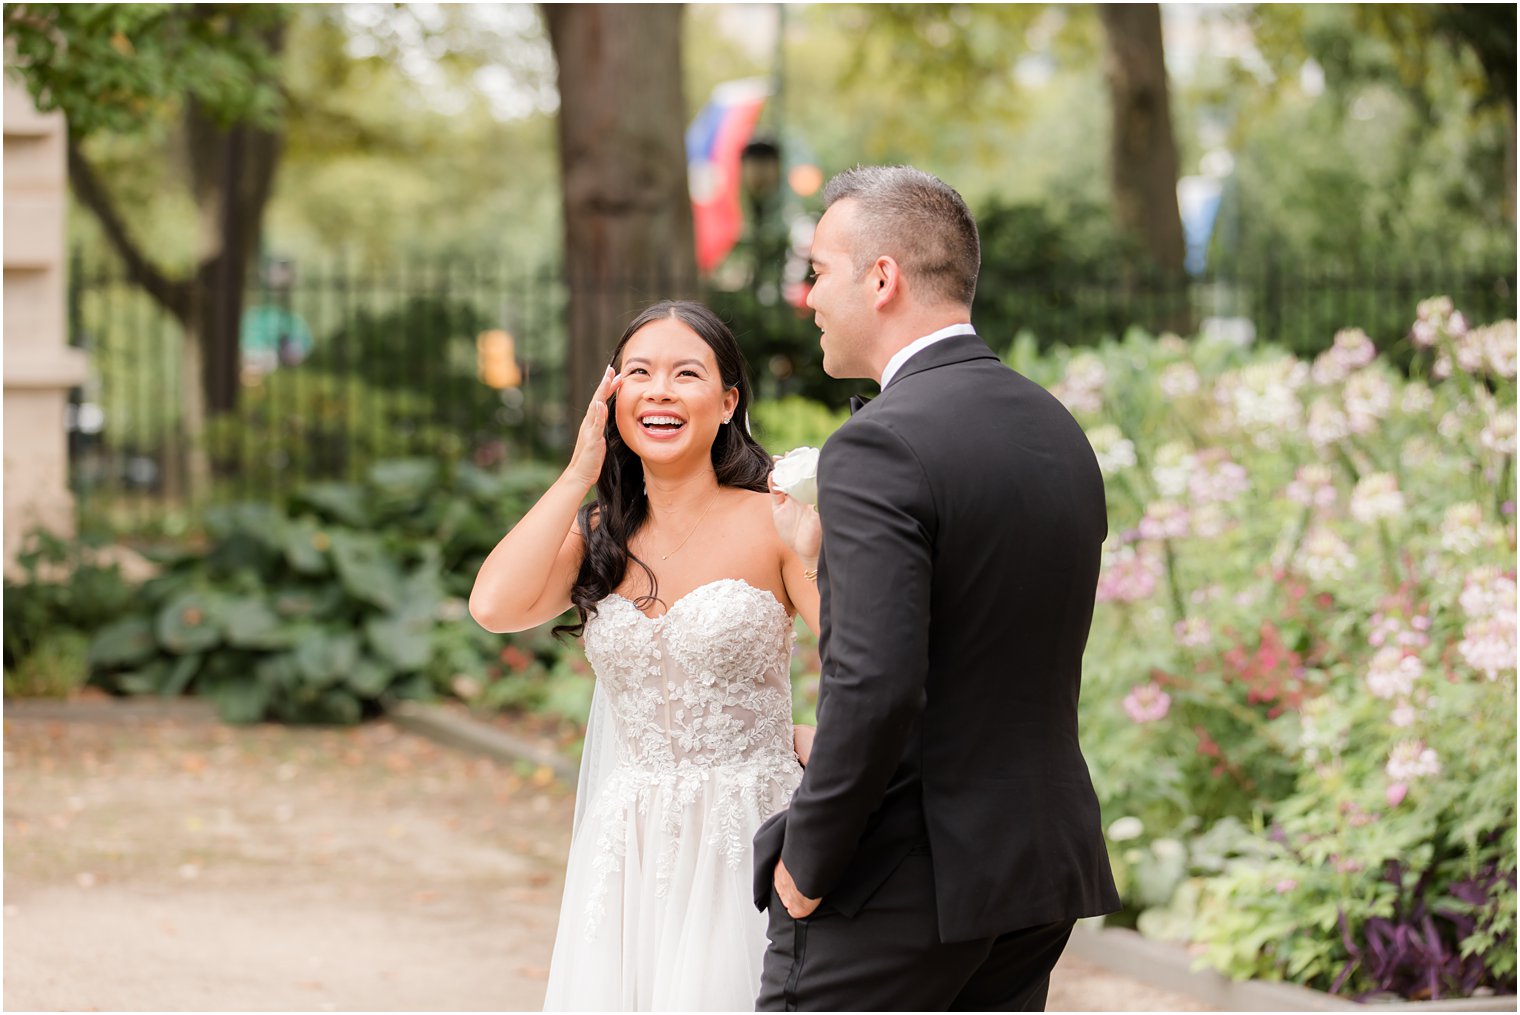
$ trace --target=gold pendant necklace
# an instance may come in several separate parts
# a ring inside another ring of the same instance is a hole
[[[710,511],[721,491],[721,487],[714,494],[706,508],[683,540],[674,548],[660,556],[660,560],[664,561],[680,550],[691,537]]]

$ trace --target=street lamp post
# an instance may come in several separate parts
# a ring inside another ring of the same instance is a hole
[[[779,144],[767,138],[758,137],[751,140],[742,150],[740,158],[740,182],[749,202],[751,251],[754,260],[751,277],[752,292],[759,304],[774,303],[779,293],[779,273],[785,250],[776,243],[780,216],[775,214],[774,204],[782,183],[782,159]]]

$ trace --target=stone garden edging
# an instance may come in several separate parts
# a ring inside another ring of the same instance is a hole
[[[1486,996],[1418,1002],[1398,1001],[1362,1003],[1289,983],[1257,980],[1236,981],[1210,969],[1194,969],[1194,958],[1177,944],[1151,940],[1130,929],[1103,929],[1095,925],[1079,925],[1071,938],[1067,952],[1104,969],[1174,993],[1185,995],[1223,1011],[1288,1011],[1465,1012],[1516,1011],[1516,996]]]

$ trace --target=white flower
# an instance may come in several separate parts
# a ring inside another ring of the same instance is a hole
[[[1342,330],[1335,335],[1333,345],[1316,359],[1310,374],[1315,383],[1328,386],[1338,383],[1372,361],[1376,355],[1376,348],[1365,332],[1357,328]]]
[[[1495,567],[1479,567],[1468,573],[1464,580],[1464,588],[1459,597],[1459,602],[1465,615],[1471,619],[1485,619],[1492,616],[1508,617],[1513,619],[1516,607],[1516,578],[1502,573]]]
[[[1102,392],[1107,380],[1106,369],[1101,359],[1092,352],[1081,352],[1068,362],[1064,378],[1050,390],[1071,412],[1095,414],[1102,411],[1103,405]]]
[[[1106,369],[1101,359],[1093,353],[1083,352],[1073,357],[1068,363],[1065,378],[1068,383],[1075,387],[1093,391],[1100,391],[1106,383],[1107,377]]]
[[[1356,564],[1356,559],[1347,544],[1328,528],[1318,527],[1306,534],[1299,552],[1300,564],[1311,579],[1321,583],[1337,581],[1349,575]]]
[[[773,465],[772,478],[776,488],[804,503],[817,506],[817,484],[816,477],[820,450],[810,447],[800,447],[788,453]]]
[[[1226,457],[1207,465],[1200,461],[1198,469],[1190,477],[1188,490],[1192,498],[1199,503],[1231,503],[1250,489],[1246,469]]]
[[[1174,625],[1174,636],[1179,645],[1189,648],[1200,648],[1207,647],[1212,639],[1212,633],[1210,625],[1207,619],[1202,617],[1190,617],[1182,621],[1178,622]]]
[[[1266,450],[1276,450],[1283,434],[1298,431],[1302,421],[1302,407],[1296,393],[1308,379],[1309,367],[1289,355],[1272,361],[1252,364],[1235,373],[1224,375],[1216,385],[1215,396],[1235,426],[1248,434],[1256,445]]]
[[[1428,298],[1419,302],[1417,306],[1417,319],[1435,324],[1439,326],[1444,326],[1447,318],[1453,313],[1454,307],[1453,302],[1449,296],[1442,295]]]
[[[1202,538],[1211,539],[1222,535],[1229,526],[1229,517],[1219,504],[1206,503],[1195,509],[1191,514],[1193,534]]]
[[[1423,667],[1416,656],[1406,654],[1397,647],[1390,646],[1382,649],[1372,659],[1366,678],[1368,688],[1375,697],[1386,699],[1408,696],[1413,690],[1415,683],[1423,673]]]
[[[1499,673],[1516,669],[1516,623],[1512,612],[1510,616],[1494,616],[1468,623],[1464,628],[1464,636],[1457,649],[1467,664],[1482,673],[1491,681],[1496,680]]]
[[[1285,495],[1290,501],[1306,506],[1328,508],[1334,504],[1337,496],[1333,481],[1333,474],[1330,467],[1322,464],[1312,464],[1299,467],[1294,478],[1285,491]]]
[[[1413,381],[1406,384],[1401,397],[1400,408],[1405,415],[1418,416],[1423,415],[1431,409],[1434,403],[1434,393],[1428,385],[1419,381]]]
[[[1087,435],[1103,475],[1112,475],[1137,464],[1134,443],[1124,437],[1118,426],[1108,424],[1094,429]]]
[[[1072,414],[1099,414],[1103,408],[1101,392],[1095,389],[1082,388],[1064,381],[1056,384],[1049,390]]]
[[[1441,544],[1443,549],[1458,555],[1466,555],[1480,548],[1488,540],[1483,529],[1483,518],[1481,506],[1473,502],[1462,502],[1448,508],[1441,524]]]
[[[1138,526],[1141,537],[1150,540],[1177,539],[1189,536],[1190,528],[1188,512],[1183,506],[1171,501],[1158,501],[1149,505]]]
[[[1436,752],[1421,741],[1415,740],[1402,742],[1394,747],[1385,769],[1388,776],[1398,782],[1407,782],[1421,777],[1439,775],[1441,768]]]
[[[1315,401],[1310,410],[1306,433],[1313,445],[1320,450],[1347,438],[1352,432],[1350,421],[1330,399],[1322,398]]]
[[[1413,726],[1418,716],[1417,710],[1412,703],[1406,700],[1401,700],[1390,713],[1390,721],[1395,727],[1405,728]]]
[[[1345,407],[1352,431],[1359,434],[1370,433],[1376,429],[1378,420],[1386,417],[1391,409],[1393,401],[1393,390],[1386,378],[1379,373],[1365,371],[1356,374],[1346,384],[1344,393]]]
[[[1168,498],[1180,497],[1187,489],[1190,478],[1196,465],[1196,460],[1186,445],[1179,442],[1168,442],[1156,450],[1152,472],[1152,476],[1162,496]]]
[[[1516,411],[1513,406],[1492,415],[1479,436],[1484,447],[1503,455],[1513,456],[1516,451]]]
[[[1512,320],[1504,320],[1488,326],[1474,333],[1477,342],[1483,349],[1488,372],[1498,377],[1511,378],[1516,376],[1517,339],[1516,322]]]
[[[1405,507],[1404,497],[1398,489],[1396,478],[1388,473],[1373,473],[1359,481],[1351,497],[1350,510],[1353,517],[1359,522],[1367,524],[1382,518],[1396,517],[1403,514]]]
[[[1110,841],[1117,842],[1129,841],[1138,838],[1143,834],[1144,828],[1142,821],[1137,817],[1125,816],[1115,820],[1109,827],[1108,834]]]
[[[1176,399],[1196,394],[1202,385],[1197,369],[1190,363],[1183,362],[1170,365],[1163,370],[1158,380],[1158,385],[1162,393],[1169,399]]]

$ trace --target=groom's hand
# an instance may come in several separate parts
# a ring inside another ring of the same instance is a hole
[[[780,899],[790,916],[795,919],[803,919],[811,915],[820,904],[821,899],[810,899],[803,896],[798,889],[782,861],[778,860],[775,870],[773,882]]]

